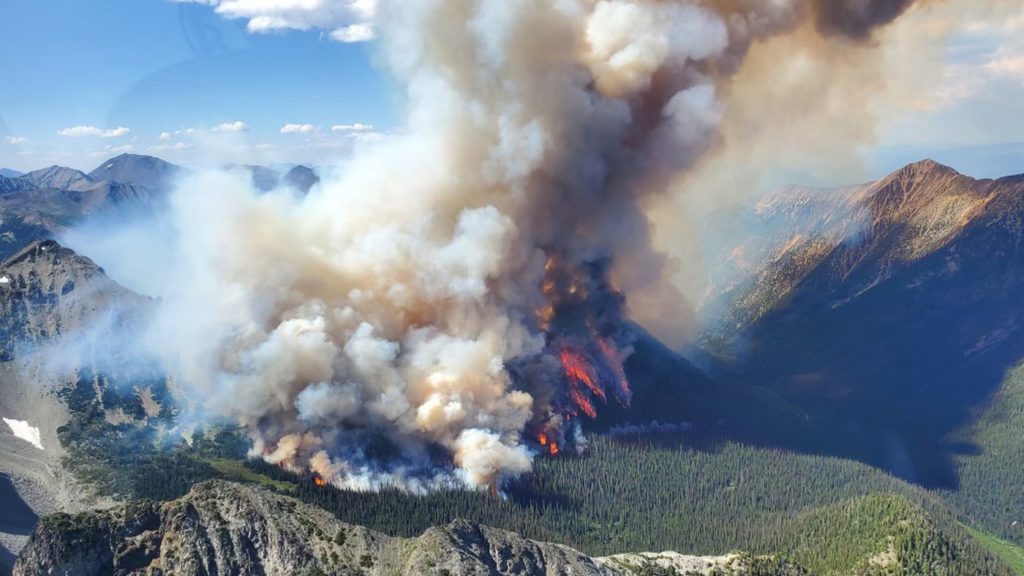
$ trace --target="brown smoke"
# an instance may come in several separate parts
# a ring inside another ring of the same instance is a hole
[[[405,93],[407,124],[401,134],[366,146],[304,199],[283,190],[261,195],[236,174],[202,174],[185,183],[171,202],[178,249],[172,262],[183,281],[164,298],[149,339],[191,398],[197,416],[240,422],[253,437],[253,455],[339,484],[366,489],[393,482],[412,489],[429,489],[455,480],[478,486],[527,470],[537,452],[568,449],[575,421],[597,414],[604,402],[630,402],[621,364],[630,352],[626,313],[666,336],[685,336],[693,316],[667,279],[674,261],[653,247],[650,208],[721,141],[731,79],[751,77],[746,59],[772,40],[810,33],[809,15],[814,13],[822,30],[856,39],[900,12],[856,12],[852,1],[837,17],[804,0],[679,2],[658,0],[381,0],[377,13],[382,59]],[[822,66],[820,82],[827,86],[830,69]]]

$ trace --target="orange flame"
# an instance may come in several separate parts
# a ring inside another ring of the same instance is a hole
[[[582,356],[567,349],[563,349],[561,356],[561,360],[566,373],[573,382],[578,384],[582,384],[596,396],[602,400],[606,399],[604,391],[597,381],[597,377],[592,367],[584,360]]]
[[[319,487],[323,487],[326,485],[326,481],[321,477],[318,475],[313,477],[313,481],[315,485]]]
[[[558,444],[555,442],[551,442],[549,450],[551,455],[553,456],[557,456],[560,450]]]
[[[548,440],[546,434],[542,433],[541,432],[538,439],[541,446],[547,446],[548,444]]]

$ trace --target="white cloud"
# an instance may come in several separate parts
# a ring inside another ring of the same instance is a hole
[[[75,137],[96,136],[104,138],[113,138],[125,136],[131,132],[130,128],[120,127],[109,129],[103,129],[93,126],[75,126],[60,130],[57,134],[64,137]]]
[[[355,123],[356,124],[336,125],[331,126],[331,131],[336,132],[368,132],[374,130],[374,126],[369,124]]]
[[[373,23],[377,8],[377,0],[172,0],[180,2],[191,2],[214,6],[216,12],[228,18],[248,20],[247,30],[256,33],[287,29],[307,30],[316,29],[328,30],[332,39],[342,42],[360,42],[373,39],[375,35]]]
[[[985,67],[987,71],[996,76],[1024,81],[1024,51],[1023,53],[1002,56],[994,59],[987,63]]]
[[[149,148],[149,152],[154,152],[181,151],[190,150],[196,147],[194,144],[186,142],[174,142],[176,143],[153,146]]]
[[[352,43],[365,42],[375,38],[375,31],[372,25],[368,24],[355,24],[333,30],[330,34],[331,38],[337,41],[345,43]]]
[[[173,135],[167,132],[162,132],[158,137],[159,140],[163,141],[167,141],[171,140],[172,136]]]
[[[239,121],[234,121],[236,122],[223,123],[213,128],[213,132],[226,132],[233,133],[246,132],[250,130],[249,126],[243,122]],[[192,133],[191,129],[185,133]]]
[[[934,111],[952,107],[975,99],[999,93],[998,83],[1007,81],[1024,85],[1024,36],[1020,35],[1024,28],[1024,8],[1019,13],[1003,20],[969,22],[961,26],[953,41],[952,56],[946,65],[943,80],[929,90],[927,94],[911,103],[911,107],[918,110]]]
[[[28,138],[20,136],[8,136],[4,138],[5,142],[12,145],[17,145],[24,144],[28,142]]]
[[[290,123],[283,126],[280,130],[280,134],[308,134],[317,130],[316,126],[309,124],[294,124]]]

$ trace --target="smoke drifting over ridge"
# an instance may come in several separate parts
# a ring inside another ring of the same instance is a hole
[[[258,194],[236,173],[202,173],[180,184],[167,214],[176,232],[169,266],[180,281],[166,290],[146,339],[186,396],[193,415],[239,423],[250,432],[255,456],[350,487],[372,488],[389,481],[420,490],[454,481],[480,486],[529,469],[536,453],[571,447],[577,420],[594,416],[605,402],[629,403],[631,393],[622,368],[632,342],[625,322],[629,301],[683,303],[662,278],[670,261],[652,248],[644,199],[660,193],[715,143],[722,110],[717,96],[756,41],[815,23],[824,32],[859,39],[903,10],[893,2],[808,3],[802,0],[757,0],[682,2],[651,0],[384,0],[376,8],[377,33],[385,66],[406,89],[406,127],[400,135],[364,147],[305,198],[286,190]],[[672,325],[673,310],[658,311]]]

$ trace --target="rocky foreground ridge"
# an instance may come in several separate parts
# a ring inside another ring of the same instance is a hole
[[[430,530],[415,539],[392,538],[365,528],[343,523],[325,511],[260,487],[213,480],[196,485],[184,498],[165,503],[131,503],[108,510],[70,516],[62,513],[42,520],[15,565],[15,576],[48,575],[220,574],[459,575],[547,575],[604,576],[654,574],[693,574],[748,575],[752,559],[736,555],[717,558],[691,558],[673,554],[651,555],[625,555],[608,558],[591,558],[567,546],[531,541],[514,533],[459,520]],[[672,567],[675,572],[651,572],[658,567]]]

